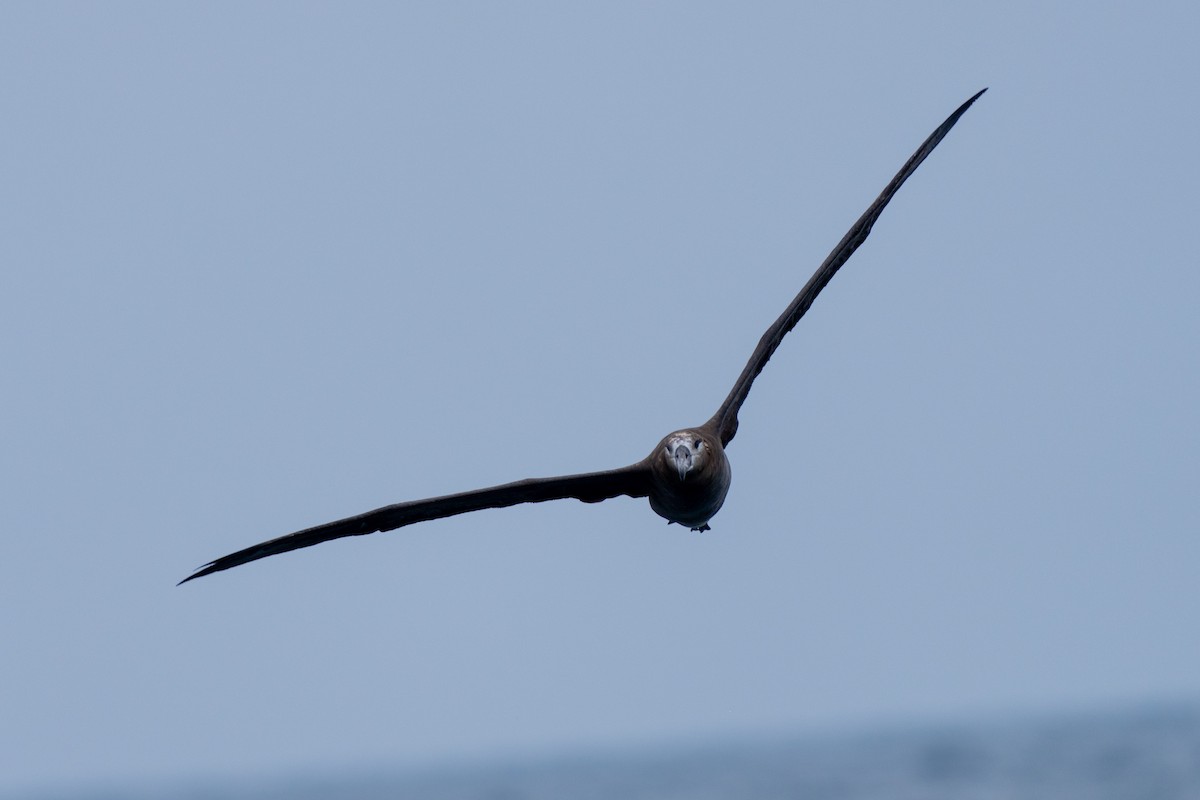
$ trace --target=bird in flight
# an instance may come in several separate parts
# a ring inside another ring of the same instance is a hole
[[[826,258],[779,318],[767,329],[730,392],[713,417],[699,427],[679,429],[665,436],[644,459],[620,469],[555,477],[528,479],[483,489],[391,505],[272,539],[211,561],[179,584],[266,557],[345,537],[388,531],[412,524],[485,509],[571,498],[593,503],[620,496],[647,497],[653,511],[670,522],[703,532],[724,502],[731,480],[731,470],[725,451],[738,429],[738,413],[754,381],[787,333],[791,331],[835,273],[867,238],[875,222],[895,194],[986,88],[965,101],[921,145]]]

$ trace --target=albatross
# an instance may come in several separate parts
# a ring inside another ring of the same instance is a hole
[[[709,530],[709,522],[723,505],[731,482],[731,467],[725,451],[738,430],[738,413],[754,382],[787,333],[792,330],[837,271],[863,243],[888,202],[984,91],[986,87],[958,107],[920,146],[836,246],[776,321],[766,330],[725,400],[709,420],[698,427],[682,428],[666,435],[643,460],[619,469],[546,478],[534,478],[466,492],[394,504],[278,537],[224,556],[201,567],[179,584],[256,560],[340,538],[387,531],[422,522],[481,510],[570,498],[593,503],[621,496],[648,498],[651,509],[666,520],[699,531]]]

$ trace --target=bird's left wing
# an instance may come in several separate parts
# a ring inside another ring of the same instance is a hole
[[[968,99],[957,109],[928,137],[845,235],[782,314],[762,336],[755,350],[723,404],[706,426],[715,431],[723,445],[728,445],[735,435],[738,425],[737,415],[750,390],[752,384],[784,337],[796,324],[837,271],[867,238],[874,224],[897,191],[942,140],[959,119],[986,90],[985,88]]]
[[[621,469],[548,478],[529,479],[467,492],[395,504],[279,537],[224,556],[205,565],[180,583],[263,558],[339,538],[392,530],[416,523],[481,510],[574,497],[585,502],[596,502],[619,496],[643,497],[649,494],[650,474],[647,462],[643,461]]]

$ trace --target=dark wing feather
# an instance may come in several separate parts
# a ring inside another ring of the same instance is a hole
[[[621,495],[644,497],[649,493],[650,473],[645,461],[621,469],[549,478],[530,479],[462,493],[396,504],[293,533],[255,545],[220,558],[204,566],[180,583],[273,555],[307,547],[338,538],[391,530],[416,523],[479,510],[574,497],[586,502],[596,502]]]
[[[873,225],[893,196],[932,151],[979,96],[986,92],[986,87],[966,101],[937,128],[908,160],[879,196],[852,227],[820,266],[784,312],[763,335],[755,350],[727,398],[707,426],[715,430],[725,446],[734,436],[738,427],[737,413],[747,396],[752,384],[784,337],[807,311],[817,296],[838,270],[867,238]]]

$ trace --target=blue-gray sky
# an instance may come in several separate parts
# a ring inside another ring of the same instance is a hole
[[[53,784],[270,773],[918,719],[1200,696],[1200,569],[1197,181],[1196,6],[1184,3],[854,4],[3,4],[0,8],[0,368],[0,475],[7,521],[0,551],[0,793]],[[563,502],[481,513],[289,554],[174,588],[195,565],[262,539],[388,503],[529,477],[620,466],[642,457],[663,433],[709,417],[766,327],[919,142],[965,97],[991,87],[897,197],[872,235],[770,362],[742,411],[730,498],[706,535],[666,526],[642,501]]]

